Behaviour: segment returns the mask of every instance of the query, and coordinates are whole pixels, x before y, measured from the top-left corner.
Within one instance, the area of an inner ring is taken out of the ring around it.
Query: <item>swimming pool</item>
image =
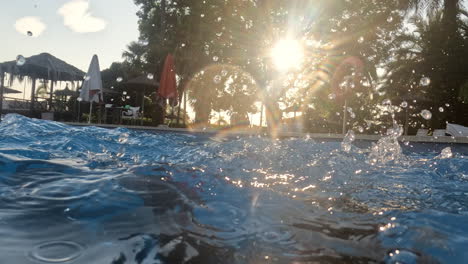
[[[322,142],[305,138],[277,140],[259,136],[226,138],[178,133],[151,133],[117,129],[112,130],[93,127],[77,128],[54,122],[30,119],[17,115],[8,115],[0,125],[0,249],[2,263],[311,263],[364,263],[371,262],[398,263],[464,263],[468,257],[468,158],[465,146],[453,147],[442,156],[439,146],[405,144],[374,150],[352,146],[348,153],[340,142]]]

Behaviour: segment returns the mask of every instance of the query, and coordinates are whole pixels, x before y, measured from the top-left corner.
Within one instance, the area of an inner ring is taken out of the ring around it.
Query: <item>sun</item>
[[[273,60],[274,64],[279,71],[284,72],[289,70],[293,68],[299,68],[303,61],[304,57],[302,48],[300,44],[297,40],[289,39],[284,39],[279,41],[278,41],[271,51],[271,56]]]

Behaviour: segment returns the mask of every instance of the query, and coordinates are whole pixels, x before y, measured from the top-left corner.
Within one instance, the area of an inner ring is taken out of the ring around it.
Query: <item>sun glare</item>
[[[271,56],[275,65],[278,70],[282,71],[286,71],[292,68],[299,68],[302,63],[303,59],[303,52],[301,46],[298,41],[290,39],[284,39],[279,41],[271,51]]]

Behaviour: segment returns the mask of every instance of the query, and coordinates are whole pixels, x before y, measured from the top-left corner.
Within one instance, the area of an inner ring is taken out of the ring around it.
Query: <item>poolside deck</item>
[[[264,132],[257,130],[227,130],[205,129],[189,128],[191,129],[181,128],[171,128],[163,126],[154,127],[142,126],[121,125],[107,124],[93,124],[69,122],[62,122],[65,124],[73,126],[93,126],[112,129],[121,127],[129,129],[145,131],[160,131],[190,133],[218,134],[223,135],[255,135],[264,134]],[[468,144],[468,137],[453,137],[445,136],[441,137],[423,136],[401,136],[398,141],[401,141],[435,143],[447,143]],[[341,134],[315,133],[285,132],[279,132],[277,136],[282,138],[289,137],[308,137],[319,140],[342,140],[344,136]],[[377,141],[383,136],[377,135],[368,135],[356,134],[356,140]]]

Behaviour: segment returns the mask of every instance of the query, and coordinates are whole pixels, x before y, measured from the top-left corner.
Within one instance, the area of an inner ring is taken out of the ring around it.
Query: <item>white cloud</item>
[[[40,18],[28,16],[29,17],[25,17],[21,18],[16,21],[14,26],[17,32],[24,35],[28,35],[28,31],[32,33],[32,37],[37,37],[41,35],[44,31],[46,29],[46,25],[42,22]]]
[[[101,18],[93,17],[89,11],[89,2],[86,0],[74,0],[65,4],[58,9],[58,13],[63,17],[65,26],[69,27],[72,30],[79,33],[83,33],[98,32],[103,30],[107,27],[107,22]]]

